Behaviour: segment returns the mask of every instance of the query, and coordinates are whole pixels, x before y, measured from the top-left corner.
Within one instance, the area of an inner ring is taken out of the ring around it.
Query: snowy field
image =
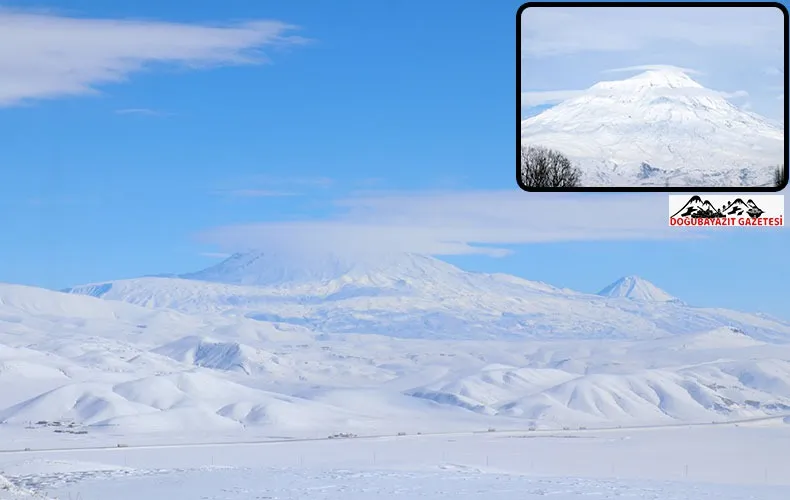
[[[126,448],[12,453],[0,453],[0,470],[19,488],[37,491],[50,498],[94,500],[115,499],[298,499],[427,498],[554,498],[558,500],[590,498],[612,499],[695,500],[707,498],[777,500],[790,498],[790,426],[779,419],[752,425],[707,426],[633,430],[512,433],[502,432],[432,436],[427,435],[369,439],[359,438],[281,443]],[[4,498],[27,498],[6,490]]]

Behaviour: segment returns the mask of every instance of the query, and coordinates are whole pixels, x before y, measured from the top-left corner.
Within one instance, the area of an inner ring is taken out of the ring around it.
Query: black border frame
[[[773,193],[781,191],[787,187],[790,168],[788,161],[790,150],[790,139],[787,134],[788,122],[790,118],[790,82],[786,66],[784,69],[784,182],[779,186],[757,187],[733,187],[729,188],[713,187],[643,187],[639,186],[605,187],[583,187],[555,189],[551,188],[530,188],[521,183],[520,168],[521,126],[521,80],[522,64],[521,41],[521,16],[526,9],[532,7],[737,7],[771,7],[779,9],[782,13],[784,20],[784,60],[785,66],[788,57],[790,42],[790,20],[787,7],[783,3],[758,1],[707,2],[695,1],[648,1],[644,2],[630,1],[591,1],[587,2],[573,1],[536,1],[523,3],[518,9],[516,15],[516,135],[517,139],[516,156],[516,180],[519,187],[526,192],[662,192],[669,193],[694,192],[698,193],[711,192],[721,193],[740,192],[754,192]]]

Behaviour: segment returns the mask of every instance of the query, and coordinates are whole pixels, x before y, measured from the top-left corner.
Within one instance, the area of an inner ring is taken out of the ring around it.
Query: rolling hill
[[[17,443],[58,430],[67,439],[88,439],[97,434],[262,433],[281,436],[324,435],[340,432],[388,433],[457,429],[638,425],[720,421],[790,414],[790,324],[761,315],[690,306],[639,277],[623,278],[596,294],[581,293],[506,275],[470,273],[428,256],[402,255],[343,265],[330,256],[314,259],[297,273],[284,270],[298,262],[290,256],[257,252],[237,255],[206,271],[175,277],[152,277],[76,286],[67,293],[14,285],[0,285],[0,384],[0,434]]]

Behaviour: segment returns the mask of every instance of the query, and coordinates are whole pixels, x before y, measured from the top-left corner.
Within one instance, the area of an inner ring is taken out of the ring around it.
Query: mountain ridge
[[[601,291],[604,296],[560,289],[549,285],[507,275],[468,272],[433,257],[408,255],[363,261],[351,269],[332,267],[324,273],[319,267],[309,270],[312,282],[301,272],[294,276],[276,270],[277,256],[251,252],[246,259],[235,257],[226,262],[231,265],[227,276],[216,271],[223,269],[223,262],[211,268],[213,274],[189,273],[193,278],[143,278],[76,286],[69,293],[90,295],[149,307],[170,308],[188,314],[232,315],[334,333],[373,333],[402,338],[450,339],[655,338],[699,331],[720,326],[736,326],[760,340],[790,339],[790,323],[773,320],[757,315],[721,309],[691,307],[645,280],[623,278]],[[259,276],[257,269],[251,269],[249,279],[234,264],[254,260],[255,264],[267,268],[264,285],[240,285],[231,283],[255,281]],[[291,266],[297,262],[289,256],[286,263]],[[334,262],[316,258],[310,262]],[[268,280],[284,276],[289,279]]]
[[[427,256],[362,261],[349,272],[344,267],[290,274],[268,268],[264,278],[288,278],[263,285],[240,285],[180,278],[143,278],[93,284],[69,294],[32,287],[0,284],[0,431],[27,439],[52,429],[32,422],[69,422],[66,431],[100,433],[259,432],[275,435],[325,436],[339,432],[382,433],[382,428],[408,432],[456,429],[639,425],[722,420],[790,414],[790,323],[729,310],[690,307],[658,294],[646,279],[620,278],[615,298],[574,292],[505,275],[474,274]],[[267,253],[246,266],[254,257],[230,260],[214,278],[245,281],[243,271],[260,278],[255,266],[274,267],[279,258]],[[294,265],[299,259],[289,255],[285,262]],[[403,277],[407,286],[391,286]]]

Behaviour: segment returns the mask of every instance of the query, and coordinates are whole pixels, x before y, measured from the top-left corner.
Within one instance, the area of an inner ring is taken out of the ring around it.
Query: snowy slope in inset
[[[559,150],[577,163],[583,170],[583,185],[755,186],[772,185],[773,168],[783,163],[784,139],[783,127],[753,113],[740,109],[728,101],[721,93],[705,88],[679,69],[668,68],[650,70],[624,80],[599,82],[582,94],[521,122],[521,141],[527,145],[539,145]]]

